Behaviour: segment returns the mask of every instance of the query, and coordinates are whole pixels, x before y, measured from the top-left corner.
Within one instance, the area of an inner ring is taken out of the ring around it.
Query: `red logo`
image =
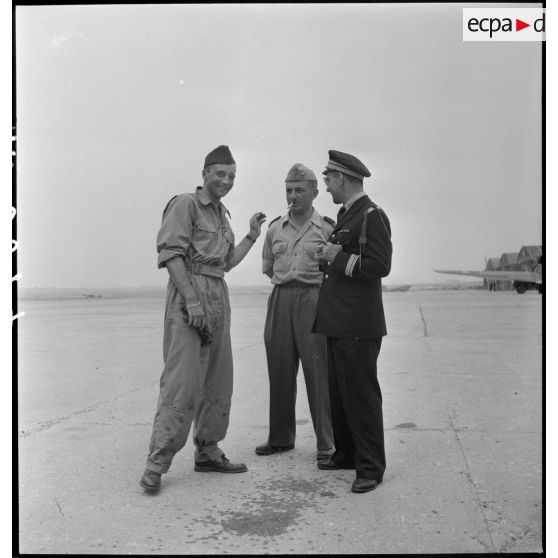
[[[521,20],[516,18],[516,31],[519,31],[528,27],[530,27],[530,24],[526,23],[525,22]]]

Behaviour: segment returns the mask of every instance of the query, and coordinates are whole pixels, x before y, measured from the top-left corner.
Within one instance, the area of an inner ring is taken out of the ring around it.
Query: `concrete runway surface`
[[[268,384],[262,336],[267,296],[263,293],[232,294],[235,383],[230,426],[222,447],[231,460],[246,462],[249,473],[233,475],[194,473],[192,439],[175,459],[158,496],[145,495],[138,482],[144,467],[162,367],[163,298],[142,299],[22,300],[19,308],[27,313],[19,322],[19,550],[23,553],[195,554],[314,553],[441,553],[538,552],[542,550],[542,297],[535,293],[468,291],[414,291],[384,294],[389,334],[384,340],[379,361],[379,376],[383,392],[387,466],[383,485],[369,494],[350,493],[354,471],[321,471],[316,468],[314,438],[301,370],[297,408],[298,429],[295,451],[259,458],[253,448],[267,439]]]

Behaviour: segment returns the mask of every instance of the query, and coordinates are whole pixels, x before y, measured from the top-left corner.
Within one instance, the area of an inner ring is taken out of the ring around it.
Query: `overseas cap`
[[[372,176],[370,172],[364,164],[359,159],[352,155],[334,150],[329,150],[329,160],[322,174],[327,174],[328,171],[336,171],[362,180],[363,178]]]
[[[221,145],[214,149],[205,157],[204,169],[213,164],[222,164],[229,165],[236,164],[229,147],[225,145]]]
[[[287,182],[313,181],[317,183],[317,178],[313,171],[304,165],[300,163],[295,163],[289,171],[285,180]]]

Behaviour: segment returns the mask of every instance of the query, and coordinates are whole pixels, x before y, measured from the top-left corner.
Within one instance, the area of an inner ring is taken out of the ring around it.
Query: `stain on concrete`
[[[229,518],[221,522],[224,529],[228,532],[233,532],[238,535],[253,535],[265,537],[279,535],[285,533],[290,525],[294,524],[296,519],[300,517],[301,512],[294,506],[284,506],[284,508],[279,510],[262,510],[256,513],[251,513],[237,512],[230,514]]]
[[[409,422],[405,422],[407,423],[403,423],[396,425],[396,428],[416,428],[417,425],[415,423]]]
[[[276,536],[286,533],[289,527],[300,523],[306,509],[316,507],[321,498],[327,497],[334,498],[338,497],[335,493],[323,489],[327,481],[310,481],[290,476],[261,482],[256,484],[256,493],[240,502],[238,511],[230,511],[226,513],[226,518],[219,520],[224,531],[238,536],[247,535],[263,537]]]

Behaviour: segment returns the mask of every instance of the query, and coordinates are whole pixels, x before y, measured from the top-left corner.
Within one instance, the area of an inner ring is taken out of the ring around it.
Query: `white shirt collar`
[[[347,210],[359,199],[365,196],[366,196],[366,192],[363,191],[358,193],[348,200],[344,205],[345,209]]]

